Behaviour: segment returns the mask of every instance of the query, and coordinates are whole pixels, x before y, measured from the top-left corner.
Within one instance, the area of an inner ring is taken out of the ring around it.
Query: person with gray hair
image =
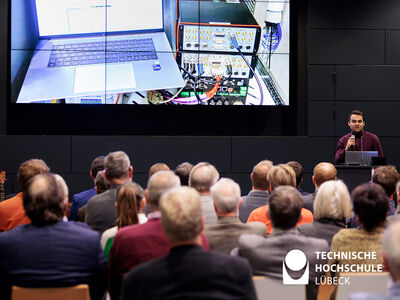
[[[142,265],[129,272],[124,278],[121,298],[125,300],[132,299],[228,299],[257,299],[251,275],[251,271],[247,261],[240,258],[233,258],[222,254],[204,251],[201,247],[202,241],[201,234],[204,224],[204,220],[201,209],[202,205],[199,193],[195,189],[188,187],[181,187],[170,190],[162,196],[160,203],[162,226],[169,240],[170,250],[166,257]]]
[[[298,227],[299,231],[306,236],[325,239],[331,245],[332,238],[338,231],[346,227],[346,219],[352,217],[352,205],[350,195],[346,185],[340,180],[336,181],[332,180],[323,183],[320,187],[318,193],[315,198],[314,205],[314,223],[303,224]]]
[[[217,220],[217,216],[214,209],[210,190],[211,186],[217,182],[219,178],[219,174],[217,170],[214,166],[207,162],[200,162],[191,169],[189,176],[189,186],[195,188],[199,192],[201,196],[203,213],[206,219],[206,224],[209,225],[215,224]]]
[[[91,299],[100,300],[104,296],[106,281],[106,264],[100,244],[100,235],[93,231],[85,224],[77,222],[67,222],[63,220],[68,190],[64,180],[59,175],[44,173],[34,177],[29,181],[23,196],[23,205],[27,215],[31,219],[32,224],[21,225],[9,231],[0,234],[0,289],[1,299],[10,299],[11,287],[15,285],[21,286],[43,288],[70,286],[81,284],[89,284]]]
[[[389,226],[385,231],[383,236],[382,249],[383,263],[384,269],[388,271],[390,275],[391,280],[388,286],[387,294],[368,293],[364,292],[355,293],[350,295],[349,300],[382,300],[399,299],[400,295],[400,222],[396,221]]]
[[[240,188],[238,184],[231,179],[227,178],[221,178],[216,184],[211,187],[211,195],[213,199],[215,209],[218,219],[216,223],[212,225],[207,225],[204,232],[210,244],[210,250],[223,253],[229,254],[234,248],[238,246],[238,240],[240,235],[244,233],[251,233],[266,237],[266,227],[263,223],[255,222],[244,224],[238,219],[238,211],[241,203]]]
[[[85,215],[85,223],[89,225],[94,230],[101,234],[106,230],[116,225],[116,220],[117,216],[115,204],[116,202],[116,192],[118,187],[127,182],[131,181],[133,173],[133,169],[128,156],[124,151],[117,151],[116,152],[112,152],[107,155],[104,162],[105,168],[103,172],[106,179],[110,181],[111,186],[110,189],[105,192],[92,197],[87,204]]]
[[[169,250],[169,243],[166,235],[161,225],[161,214],[159,210],[159,202],[162,195],[172,189],[180,186],[180,179],[171,171],[161,170],[150,177],[145,194],[146,200],[150,206],[152,212],[147,215],[148,220],[146,223],[129,226],[120,229],[115,236],[109,257],[109,271],[110,295],[112,300],[119,299],[123,275],[130,270],[143,263],[166,255]],[[208,243],[204,235],[202,235],[204,248],[209,249]]]

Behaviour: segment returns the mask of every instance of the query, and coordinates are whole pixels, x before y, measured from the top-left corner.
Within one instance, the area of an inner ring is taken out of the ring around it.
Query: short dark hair
[[[353,202],[354,212],[358,217],[362,226],[366,231],[371,232],[377,227],[383,224],[386,218],[389,207],[388,199],[384,190],[380,185],[373,183],[365,183],[355,188],[351,194]]]
[[[96,178],[96,176],[100,170],[101,171],[104,170],[104,166],[105,156],[100,156],[98,157],[97,157],[92,161],[90,169],[90,173],[93,178]]]
[[[23,192],[26,188],[27,188],[29,180],[35,176],[39,174],[45,173],[50,171],[49,167],[47,165],[43,160],[39,159],[29,159],[21,164],[19,167],[17,174],[17,182]]]
[[[277,186],[271,194],[269,201],[269,206],[268,211],[272,223],[275,228],[288,229],[294,228],[300,216],[303,205],[303,201],[301,196],[299,192],[294,187],[290,186]]]
[[[365,117],[362,111],[358,110],[355,110],[351,111],[351,112],[348,117],[348,121],[352,120],[351,119],[351,115],[357,115],[362,116],[363,120],[364,121],[365,121]]]
[[[291,167],[292,167],[295,172],[296,176],[296,186],[299,186],[303,177],[303,168],[301,164],[299,162],[295,161],[290,161],[286,164]]]
[[[183,186],[188,186],[189,180],[189,176],[190,172],[194,165],[188,162],[184,162],[180,164],[175,168],[175,173],[180,179],[182,187]]]
[[[65,209],[64,202],[65,195],[62,186],[58,183],[53,174],[49,173],[44,173],[34,176],[28,183],[27,189],[23,192],[23,205],[27,216],[29,217],[33,224],[40,225],[44,225],[54,223],[63,218]]]
[[[104,175],[103,172],[98,172],[95,178],[96,193],[99,194],[100,194],[110,189],[111,185],[110,181],[107,180]]]
[[[387,196],[389,197],[394,193],[396,189],[396,185],[400,178],[400,176],[395,166],[391,165],[389,166],[381,166],[375,169],[372,181],[380,185],[384,188],[385,191]]]

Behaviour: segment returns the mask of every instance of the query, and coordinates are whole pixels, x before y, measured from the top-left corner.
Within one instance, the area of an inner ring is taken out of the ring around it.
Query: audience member
[[[355,188],[352,193],[354,211],[359,220],[361,225],[361,229],[357,229],[353,228],[340,230],[333,238],[331,247],[331,251],[336,252],[363,252],[367,251],[376,253],[376,260],[372,256],[353,259],[336,259],[330,260],[330,264],[340,265],[353,264],[360,264],[377,265],[383,263],[381,250],[382,240],[386,216],[388,212],[389,206],[384,189],[380,185],[372,183],[373,184],[366,183]]]
[[[167,237],[161,226],[161,214],[159,211],[159,200],[164,193],[173,188],[180,186],[180,179],[171,171],[160,171],[150,177],[145,195],[146,199],[150,205],[151,209],[151,213],[147,216],[148,220],[147,223],[128,226],[120,229],[117,233],[114,239],[109,258],[109,289],[112,300],[119,299],[120,291],[123,275],[141,263],[164,256],[169,252],[169,245]],[[203,235],[203,243],[204,247],[209,248],[208,243]]]
[[[317,194],[319,188],[324,182],[337,179],[337,171],[334,165],[330,163],[325,162],[321,162],[315,166],[313,173],[312,180],[315,187],[315,192],[303,197],[304,207],[312,212],[313,212],[313,205],[315,197]]]
[[[116,204],[117,210],[117,226],[111,228],[103,232],[101,239],[101,244],[103,249],[105,253],[106,259],[108,259],[110,249],[117,231],[123,227],[131,225],[140,223],[141,224],[145,223],[147,220],[146,216],[141,212],[145,205],[144,192],[142,188],[139,184],[133,182],[129,182],[124,184],[117,189],[117,200]]]
[[[210,194],[210,190],[211,186],[217,182],[219,178],[219,174],[214,166],[206,162],[200,162],[192,168],[189,177],[189,186],[195,188],[199,192],[201,196],[203,213],[205,217],[205,221],[207,225],[215,224],[217,220],[217,217],[213,206],[213,202]]]
[[[309,195],[309,193],[303,191],[300,186],[303,181],[303,173],[304,173],[302,165],[299,162],[295,161],[290,161],[286,163],[288,166],[292,167],[295,172],[296,176],[296,188],[300,193],[303,196]]]
[[[204,233],[208,240],[210,246],[210,250],[228,254],[236,247],[238,246],[238,239],[241,234],[246,233],[253,233],[266,237],[266,227],[263,223],[255,222],[244,224],[238,219],[238,210],[241,202],[239,185],[232,180],[227,178],[221,178],[218,182],[211,187],[211,194],[218,219],[215,224],[206,226]]]
[[[333,237],[339,230],[345,228],[346,223],[346,219],[352,216],[352,206],[349,192],[345,184],[341,181],[335,181],[331,180],[323,183],[320,187],[318,193],[315,198],[314,205],[314,222],[300,225],[298,228],[301,233],[306,236],[325,239],[330,246]]]
[[[123,282],[122,299],[249,299],[256,299],[255,291],[252,280],[250,267],[245,260],[231,257],[216,253],[206,252],[201,248],[202,240],[200,234],[204,225],[204,219],[202,215],[202,205],[199,195],[193,188],[183,187],[174,189],[162,196],[160,203],[162,218],[162,226],[167,235],[171,249],[166,257],[139,266],[126,275]]]
[[[329,251],[328,243],[324,240],[310,237],[306,237],[301,234],[295,226],[300,216],[303,205],[301,196],[294,186],[281,186],[275,188],[270,197],[268,214],[269,214],[274,228],[268,238],[264,238],[253,234],[244,234],[239,237],[239,248],[234,250],[232,254],[237,254],[248,259],[253,269],[253,274],[266,276],[270,278],[275,278],[282,279],[283,269],[283,263],[288,252],[295,249],[302,251],[308,260],[309,264],[309,285],[307,289],[309,295],[308,299],[315,297],[318,289],[313,283],[317,277],[321,276],[323,271],[317,272],[315,265],[324,263],[323,259],[317,259],[315,251]]]
[[[396,211],[395,204],[391,198],[396,190],[396,183],[400,180],[400,176],[395,166],[380,166],[374,170],[374,173],[372,179],[373,182],[380,185],[384,188],[388,200],[389,206],[389,215],[394,215]]]
[[[37,159],[31,159],[22,163],[19,167],[17,175],[17,181],[19,186],[21,190],[17,195],[4,201],[0,202],[0,231],[6,231],[11,229],[17,226],[22,224],[26,224],[31,222],[28,216],[27,216],[23,207],[23,192],[26,190],[29,180],[38,174],[49,172],[49,168],[43,160]]]
[[[84,283],[89,284],[92,299],[102,299],[105,290],[106,278],[106,264],[100,244],[100,236],[86,225],[81,223],[63,221],[66,197],[65,184],[60,176],[57,180],[55,175],[49,174],[39,174],[32,179],[24,186],[23,205],[27,215],[33,223],[19,226],[14,229],[0,234],[0,286],[2,299],[9,299],[12,285],[27,287],[52,287],[71,286]]]
[[[194,166],[190,163],[188,162],[184,162],[180,164],[175,168],[175,174],[179,177],[181,182],[181,186],[188,186],[189,184],[189,176],[190,172],[193,167]]]
[[[94,230],[101,234],[106,230],[116,225],[116,210],[115,206],[116,198],[116,189],[122,184],[131,181],[133,169],[130,163],[129,158],[125,152],[121,151],[113,152],[107,155],[105,159],[105,166],[104,175],[106,179],[110,181],[111,185],[110,189],[103,193],[95,196],[90,199],[87,205],[85,216],[85,222]]]
[[[170,169],[168,165],[164,163],[157,163],[155,164],[154,164],[150,167],[148,177],[149,178],[153,175],[159,171],[165,170],[163,171],[169,171]],[[151,212],[151,209],[149,204],[147,203],[143,211],[146,216]]]
[[[84,191],[73,195],[71,208],[70,210],[68,219],[70,220],[77,221],[78,219],[78,212],[79,208],[87,204],[87,203],[92,197],[96,195],[96,192],[95,187],[92,188]],[[104,168],[104,156],[99,156],[92,161],[90,169],[89,174],[93,181],[94,184],[95,182],[96,176],[98,172],[103,170]]]
[[[168,165],[164,163],[156,163],[152,165],[149,170],[149,178],[153,175],[159,171],[166,170],[164,171],[169,171],[170,169]]]
[[[383,259],[384,269],[388,271],[392,280],[388,286],[388,290],[386,295],[382,294],[362,293],[357,293],[350,295],[349,300],[381,300],[400,299],[400,222],[396,222],[389,227],[384,233],[383,238],[383,246],[382,253]]]
[[[270,195],[269,188],[269,184],[267,180],[267,176],[269,171],[273,166],[272,162],[268,160],[263,160],[253,167],[252,172],[250,176],[252,183],[252,189],[247,196],[244,196],[243,199],[242,204],[239,210],[239,218],[241,222],[246,223],[249,215],[255,209],[259,207],[264,206],[268,204],[268,199]]]
[[[96,195],[103,193],[108,190],[111,186],[110,182],[106,179],[103,173],[104,172],[98,172],[95,179],[95,189]],[[78,221],[83,222],[85,222],[85,216],[86,212],[87,204],[84,205],[78,209]]]
[[[296,187],[296,183],[295,174],[294,170],[290,167],[284,164],[280,164],[271,168],[271,169],[268,173],[267,179],[270,185],[271,192],[279,186],[289,186]],[[267,232],[268,236],[271,232],[273,227],[268,210],[270,206],[266,205],[252,211],[247,221],[248,222],[261,222],[265,224],[267,228]],[[300,217],[298,220],[297,225],[313,222],[313,215],[309,210],[302,208]]]

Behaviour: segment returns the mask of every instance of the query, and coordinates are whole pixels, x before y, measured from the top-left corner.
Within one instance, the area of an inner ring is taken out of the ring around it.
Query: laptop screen
[[[111,32],[137,31],[150,30],[159,30],[163,29],[163,19],[162,0],[62,0],[35,0],[39,33],[40,36],[57,36],[77,34],[87,34]]]

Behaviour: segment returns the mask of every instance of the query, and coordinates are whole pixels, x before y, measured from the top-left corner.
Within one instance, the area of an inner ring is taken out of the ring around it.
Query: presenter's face
[[[348,121],[349,128],[350,126],[351,131],[357,132],[361,132],[363,129],[365,125],[365,123],[362,116],[353,114],[353,116],[352,114],[349,122]]]

